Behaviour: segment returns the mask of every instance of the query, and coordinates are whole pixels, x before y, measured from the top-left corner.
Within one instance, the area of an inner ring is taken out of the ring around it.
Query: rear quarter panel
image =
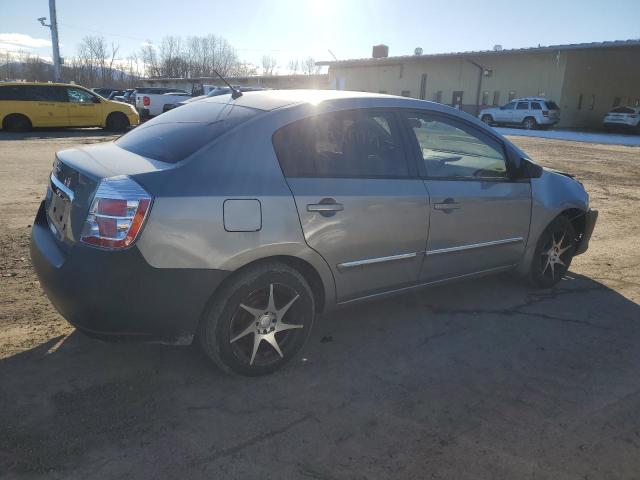
[[[198,152],[184,164],[170,172],[158,172],[140,175],[135,178],[156,197],[151,212],[137,245],[147,262],[157,268],[204,268],[234,271],[254,261],[281,255],[299,258],[312,265],[324,282],[326,306],[335,305],[335,284],[330,270],[323,258],[306,244],[293,197],[280,169],[271,141],[274,125],[269,119],[277,120],[277,116],[262,114],[267,119],[258,117],[225,134],[217,141]],[[231,199],[254,199],[260,202],[262,221],[259,231],[241,232],[229,232],[224,229],[224,202]]]

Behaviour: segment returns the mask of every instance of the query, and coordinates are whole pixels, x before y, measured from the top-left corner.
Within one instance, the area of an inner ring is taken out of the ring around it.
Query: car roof
[[[354,108],[361,107],[370,102],[370,107],[395,104],[425,103],[424,101],[403,97],[365,92],[344,91],[336,90],[317,90],[291,89],[289,90],[267,90],[246,92],[239,98],[232,100],[230,94],[205,98],[202,102],[225,103],[232,101],[237,105],[267,111],[281,108],[307,104],[312,105],[317,105],[324,102],[340,103],[345,104],[353,103]]]

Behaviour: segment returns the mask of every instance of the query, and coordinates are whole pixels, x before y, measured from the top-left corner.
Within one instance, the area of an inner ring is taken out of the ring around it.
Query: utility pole
[[[59,53],[59,45],[58,36],[57,17],[55,0],[49,0],[50,21],[49,25],[45,23],[46,17],[41,17],[37,19],[43,26],[50,28],[53,51],[54,77],[55,82],[60,82],[60,69],[61,61]]]

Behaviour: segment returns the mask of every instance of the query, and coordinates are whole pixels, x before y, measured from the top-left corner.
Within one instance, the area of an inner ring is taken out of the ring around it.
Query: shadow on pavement
[[[0,361],[0,470],[15,476],[46,474],[53,478],[424,478],[430,474],[438,478],[632,478],[640,469],[640,324],[640,306],[603,285],[583,276],[571,275],[554,290],[532,291],[505,277],[449,285],[337,311],[319,319],[304,353],[286,369],[265,378],[228,377],[218,372],[195,348],[105,343],[74,333]]]

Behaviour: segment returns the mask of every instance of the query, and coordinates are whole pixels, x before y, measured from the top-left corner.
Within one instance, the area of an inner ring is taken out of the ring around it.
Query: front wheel
[[[529,130],[533,130],[537,128],[537,123],[535,119],[531,117],[526,117],[523,121],[522,125],[524,129]]]
[[[549,225],[541,235],[538,241],[528,276],[529,282],[534,286],[540,288],[549,288],[558,283],[568,270],[572,260],[575,249],[575,240],[576,236],[574,227],[566,216],[559,216]]]
[[[212,307],[201,323],[198,335],[202,349],[223,371],[252,376],[268,374],[278,369],[293,358],[308,339],[315,315],[314,297],[308,283],[298,271],[281,262],[269,262],[239,273],[215,296]]]
[[[481,120],[484,123],[489,126],[491,126],[493,123],[493,119],[491,115],[485,114],[486,115],[482,115]]]
[[[130,125],[128,118],[123,113],[119,112],[116,112],[109,114],[106,123],[106,130],[114,132],[121,132],[126,130]]]

